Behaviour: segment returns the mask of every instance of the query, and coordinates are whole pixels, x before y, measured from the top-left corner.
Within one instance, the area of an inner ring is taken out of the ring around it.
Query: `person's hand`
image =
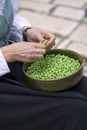
[[[41,42],[46,39],[47,41],[48,39],[48,43],[46,47],[48,49],[49,49],[55,45],[55,39],[56,39],[54,35],[48,31],[46,30],[41,29],[37,29],[31,28],[33,29],[28,29],[25,35],[26,35],[26,40],[29,41],[38,42],[36,43]],[[24,31],[26,28],[25,26]]]
[[[44,45],[40,43],[36,44],[38,43],[32,42],[23,42],[21,43],[14,43],[10,45],[0,48],[0,50],[1,50],[3,55],[8,63],[11,62],[15,61],[28,62],[32,62],[37,60],[38,59],[43,57],[46,52],[46,50],[45,45]]]

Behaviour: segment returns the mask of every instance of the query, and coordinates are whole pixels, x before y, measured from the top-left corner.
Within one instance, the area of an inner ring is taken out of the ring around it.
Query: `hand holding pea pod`
[[[47,51],[51,49],[49,48],[52,48],[55,44],[55,39],[56,39],[54,35],[48,31],[47,30],[39,29],[31,28],[33,29],[28,29],[26,33],[26,37],[27,43],[29,41],[30,43],[30,41],[39,43],[40,41],[41,43],[46,40],[46,43],[48,40],[48,43],[46,45],[46,49]]]
[[[46,46],[46,49],[48,52],[53,45],[49,45],[49,41],[45,39],[41,42]]]

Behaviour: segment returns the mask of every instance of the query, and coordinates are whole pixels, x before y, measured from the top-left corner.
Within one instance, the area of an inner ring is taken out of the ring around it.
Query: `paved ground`
[[[46,29],[50,31],[55,34],[57,39],[56,42],[55,48],[66,48],[74,50],[81,54],[84,58],[84,75],[86,75],[87,77],[87,24],[86,11],[85,11],[87,7],[87,0],[71,0],[73,1],[67,0],[29,0],[21,0],[20,7],[18,13],[19,14],[28,20],[31,24],[31,26]]]

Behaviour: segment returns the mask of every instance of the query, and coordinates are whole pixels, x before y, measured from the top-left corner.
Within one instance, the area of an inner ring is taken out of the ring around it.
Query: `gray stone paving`
[[[60,6],[60,8],[59,6],[56,10],[55,8],[55,12],[54,10],[52,14],[55,16],[63,17],[66,18],[74,20],[78,20],[78,21],[83,19],[85,15],[85,13],[83,9],[78,9],[67,7]]]
[[[74,7],[78,8],[82,8],[87,2],[87,0],[71,0],[73,1],[69,0],[55,0],[54,4],[55,3],[59,5],[64,5],[72,7],[76,8]]]
[[[41,28],[46,29],[56,34],[56,45],[52,48],[64,48],[71,49],[79,53],[83,56],[84,60],[84,75],[86,75],[87,77],[87,19],[85,16],[85,9],[87,9],[87,0],[49,0],[31,0],[33,1],[27,0],[21,0],[20,7],[18,13],[20,15],[27,19],[31,24],[31,26]]]

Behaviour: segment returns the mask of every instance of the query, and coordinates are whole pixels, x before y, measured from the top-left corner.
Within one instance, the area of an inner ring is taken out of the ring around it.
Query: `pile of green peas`
[[[26,72],[28,76],[33,78],[35,79],[50,80],[61,78],[66,77],[64,76],[68,76],[75,72],[80,66],[80,65],[79,61],[74,59],[75,58],[71,58],[68,56],[63,55],[59,54],[47,54],[46,56],[40,59],[33,63],[29,66],[28,67],[26,71]]]

